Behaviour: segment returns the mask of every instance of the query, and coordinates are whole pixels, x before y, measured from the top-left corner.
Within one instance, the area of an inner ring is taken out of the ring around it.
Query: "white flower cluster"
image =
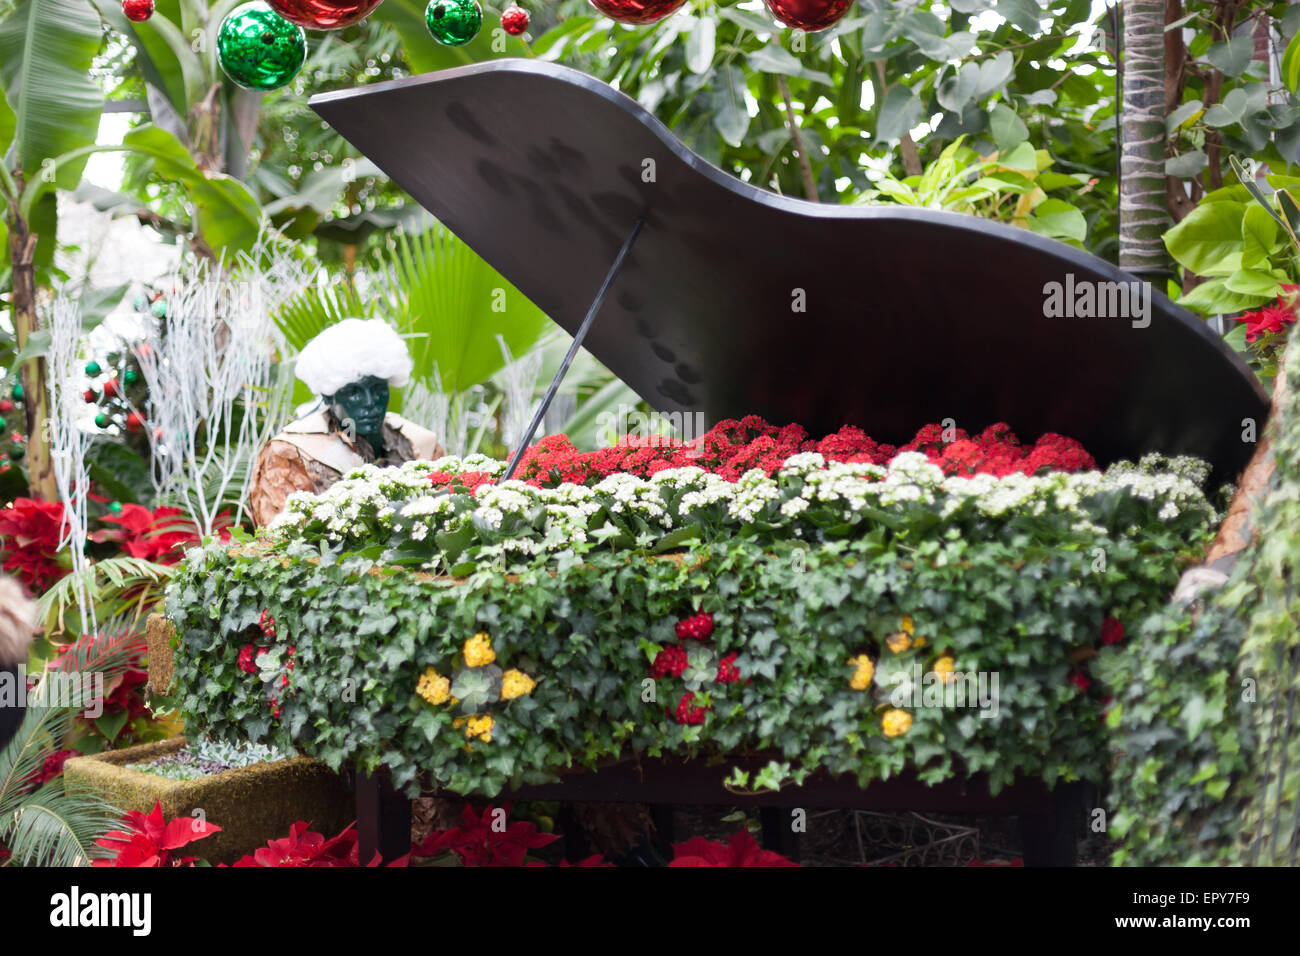
[[[885,468],[865,463],[829,463],[818,453],[792,455],[774,476],[752,469],[734,483],[696,467],[667,469],[646,480],[630,474],[611,474],[592,487],[564,483],[554,488],[538,488],[516,481],[480,486],[472,500],[430,485],[430,472],[502,474],[502,463],[478,455],[384,469],[366,466],[353,472],[320,495],[295,494],[268,533],[275,540],[325,539],[330,542],[389,542],[395,532],[421,542],[445,532],[463,537],[467,527],[474,532],[477,559],[520,557],[565,551],[590,540],[617,535],[661,535],[694,522],[705,526],[709,536],[726,535],[758,522],[788,526],[793,536],[806,536],[810,522],[841,524],[864,520],[861,512],[892,514],[904,521],[918,509],[937,511],[944,518],[1005,519],[1015,515],[1060,515],[1078,530],[1104,534],[1106,519],[1098,502],[1117,496],[1147,505],[1148,521],[1170,522],[1184,515],[1205,525],[1218,519],[1199,487],[1209,468],[1196,460],[1150,456],[1137,466],[1122,462],[1108,470],[1066,474],[953,477],[946,475],[922,453],[899,453]],[[1135,527],[1111,528],[1112,533],[1134,533]]]

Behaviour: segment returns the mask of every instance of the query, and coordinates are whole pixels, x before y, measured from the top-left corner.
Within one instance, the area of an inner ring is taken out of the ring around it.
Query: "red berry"
[[[122,8],[125,16],[133,22],[142,22],[149,19],[155,11],[155,0],[123,0]]]
[[[530,19],[528,12],[520,7],[512,5],[501,14],[501,24],[506,33],[513,36],[518,36],[524,33],[528,27]]]

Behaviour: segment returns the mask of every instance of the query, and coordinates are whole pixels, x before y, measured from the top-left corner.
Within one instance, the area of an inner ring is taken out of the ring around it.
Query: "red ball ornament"
[[[133,22],[144,22],[152,16],[155,10],[154,0],[123,0],[122,9],[125,16]]]
[[[0,414],[6,414],[13,411],[15,407],[14,403],[8,399],[0,399]]]
[[[527,11],[517,6],[513,5],[502,12],[501,19],[501,26],[508,35],[519,36],[525,32],[529,24],[530,18]]]
[[[132,412],[127,416],[125,424],[128,431],[137,432],[143,428],[145,421],[143,416],[138,412]]]
[[[816,32],[832,26],[842,18],[852,4],[853,0],[764,0],[769,11],[782,25],[807,32]]]
[[[103,382],[103,393],[106,397],[111,398],[116,397],[119,393],[119,386],[116,378],[109,378]]]
[[[92,404],[96,402],[97,396],[93,389],[87,389],[83,394],[84,399],[87,404]]]
[[[620,23],[639,25],[653,24],[667,17],[682,7],[686,0],[589,0],[594,8],[607,17]]]
[[[383,0],[268,0],[269,5],[283,18],[301,27],[316,30],[338,30],[352,25],[367,17]]]

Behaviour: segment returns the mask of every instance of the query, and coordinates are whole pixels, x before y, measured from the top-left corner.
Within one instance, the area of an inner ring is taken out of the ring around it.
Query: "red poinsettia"
[[[1268,305],[1257,311],[1249,311],[1233,318],[1237,321],[1247,323],[1246,339],[1251,343],[1264,335],[1283,331],[1284,327],[1296,322],[1295,304],[1294,299],[1288,301],[1279,296],[1275,304]],[[1298,286],[1286,286],[1287,291],[1300,289]]]
[[[309,831],[307,821],[298,821],[291,826],[287,838],[269,841],[267,847],[262,848],[234,863],[235,867],[359,867],[358,834],[351,824],[335,837],[327,839],[320,833]],[[400,867],[407,865],[409,854],[387,865]],[[382,861],[377,852],[367,866],[378,867]]]
[[[672,867],[796,867],[800,865],[774,852],[763,850],[747,831],[741,830],[729,837],[727,843],[710,841],[702,837],[696,837],[681,844],[674,844],[674,858],[668,865]]]
[[[434,857],[453,851],[466,867],[490,867],[523,866],[529,850],[543,847],[557,840],[558,836],[541,832],[531,822],[513,821],[501,828],[499,821],[503,820],[501,810],[507,819],[512,804],[506,803],[499,808],[488,806],[478,811],[468,804],[462,812],[463,826],[432,833],[417,847],[413,849],[411,855],[419,857]]]
[[[71,571],[66,554],[61,558],[59,553],[65,513],[62,502],[46,502],[30,498],[18,498],[0,510],[0,552],[3,556],[3,569],[16,575],[26,588],[33,593],[42,593]]]
[[[90,536],[96,541],[116,541],[131,556],[171,565],[181,559],[185,548],[200,543],[200,536],[194,522],[179,508],[163,506],[153,510],[138,504],[123,504],[121,514],[104,516],[99,520],[117,526],[117,530],[98,531]],[[230,525],[230,516],[224,511],[216,520],[222,530]]]
[[[133,810],[122,817],[126,830],[111,831],[97,842],[97,846],[111,852],[111,856],[94,860],[93,865],[99,867],[160,867],[192,865],[197,856],[176,856],[173,852],[219,831],[220,827],[197,818],[180,816],[169,822],[164,822],[160,803],[156,803],[154,810],[148,815]]]

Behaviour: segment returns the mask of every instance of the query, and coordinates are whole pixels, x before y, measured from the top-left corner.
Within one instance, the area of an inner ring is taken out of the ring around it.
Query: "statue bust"
[[[385,466],[418,459],[435,459],[443,454],[435,434],[388,411],[390,387],[406,385],[413,364],[407,348],[395,331],[385,321],[349,318],[327,328],[306,344],[298,358],[295,373],[320,399],[320,404],[305,416],[289,424],[260,450],[255,464],[250,495],[250,510],[255,526],[266,525],[280,513],[289,494],[298,490],[320,493],[347,472],[367,462]]]

